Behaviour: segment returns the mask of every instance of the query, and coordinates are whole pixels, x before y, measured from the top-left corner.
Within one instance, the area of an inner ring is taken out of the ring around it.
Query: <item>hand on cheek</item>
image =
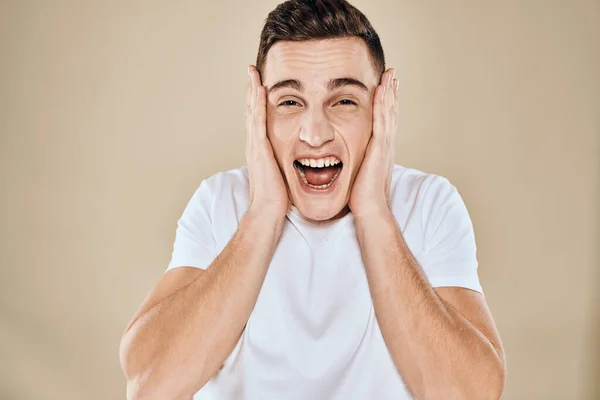
[[[260,75],[255,66],[251,65],[248,70],[248,82],[246,104],[246,157],[248,168],[250,191],[250,207],[262,211],[271,212],[280,217],[285,216],[290,204],[289,198],[282,174],[276,161],[271,143],[267,136],[266,121],[267,116],[266,109],[267,96],[266,89],[262,84]]]
[[[350,194],[349,207],[355,217],[361,217],[371,215],[382,211],[389,210],[390,183],[394,157],[394,142],[397,124],[398,81],[394,78],[395,72],[392,68],[383,73],[380,85],[376,88],[373,103],[373,131],[366,149],[365,154]]]

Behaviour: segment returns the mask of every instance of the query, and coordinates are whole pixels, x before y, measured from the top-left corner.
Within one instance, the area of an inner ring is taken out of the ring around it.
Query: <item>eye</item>
[[[279,106],[288,106],[286,107],[293,106],[297,106],[300,104],[294,100],[287,100],[279,104]]]
[[[347,99],[344,99],[340,101],[339,104],[344,105],[356,105],[356,103],[351,100]]]

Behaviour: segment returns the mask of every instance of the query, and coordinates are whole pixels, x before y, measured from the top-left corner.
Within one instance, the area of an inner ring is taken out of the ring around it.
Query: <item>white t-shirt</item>
[[[194,400],[264,399],[269,400],[318,400],[411,399],[410,395],[393,363],[376,319],[367,279],[351,213],[338,220],[317,226],[303,219],[293,206],[287,214],[283,229],[256,303],[243,333],[221,370],[194,396]],[[463,201],[457,190],[446,178],[394,164],[391,186],[391,208],[405,240],[433,287],[458,286],[482,292],[477,273],[476,245],[472,223]],[[169,269],[181,266],[190,266],[206,269],[228,243],[249,205],[248,168],[244,168],[218,173],[203,181],[192,197],[179,220]]]

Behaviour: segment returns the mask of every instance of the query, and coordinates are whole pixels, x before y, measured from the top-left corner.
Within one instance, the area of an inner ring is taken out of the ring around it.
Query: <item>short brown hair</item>
[[[261,34],[256,63],[257,70],[262,74],[268,51],[277,41],[301,41],[353,37],[359,37],[366,43],[374,68],[379,77],[385,70],[385,61],[384,52],[378,35],[364,14],[345,0],[286,0],[269,13]]]

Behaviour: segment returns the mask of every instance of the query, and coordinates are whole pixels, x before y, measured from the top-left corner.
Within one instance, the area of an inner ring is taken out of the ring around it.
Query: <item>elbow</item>
[[[497,400],[501,399],[504,389],[506,377],[506,367],[504,363],[495,361],[488,363],[485,367],[480,365],[477,369],[466,375],[461,379],[456,376],[450,378],[442,385],[443,380],[437,380],[435,384],[426,385],[420,388],[420,392],[415,393],[419,399],[467,399]]]
[[[127,378],[126,395],[127,400],[162,400],[166,399],[181,400],[192,400],[193,394],[182,390],[180,386],[175,386],[167,384],[166,382],[157,380],[149,373],[128,379]]]
[[[144,399],[148,400],[152,399],[152,391],[147,390],[146,388],[141,385],[140,379],[137,379],[127,379],[126,394],[126,400],[140,400]]]
[[[506,380],[506,376],[507,372],[506,369],[506,365],[504,361],[500,360],[497,364],[495,370],[494,375],[490,381],[491,381],[488,397],[485,397],[490,399],[497,400],[501,398],[504,390]]]
[[[127,400],[162,400],[166,399],[179,400],[191,400],[195,392],[192,392],[193,388],[188,388],[181,379],[173,379],[174,374],[170,368],[165,366],[163,362],[146,353],[142,353],[140,349],[148,346],[140,346],[130,333],[124,335],[120,344],[119,353],[120,363],[127,382],[126,389],[126,396]]]
[[[126,396],[127,400],[151,400],[160,398],[156,385],[156,380],[149,376],[151,369],[147,361],[144,366],[139,359],[141,355],[135,349],[137,348],[132,332],[127,332],[122,337],[119,348],[119,358],[121,367],[127,382],[126,389]],[[151,385],[154,380],[155,388]]]
[[[495,400],[501,399],[504,390],[506,378],[506,366],[503,360],[497,359],[476,381],[471,382],[469,390],[470,394],[474,394],[473,398]]]
[[[175,388],[168,385],[158,383],[149,378],[139,377],[141,378],[128,379],[127,382],[126,396],[127,400],[162,400],[166,399],[175,400],[192,400],[194,394],[183,390],[179,387]]]
[[[133,351],[134,346],[132,342],[133,340],[131,332],[126,332],[122,337],[120,342],[119,349],[119,359],[122,370],[128,382],[135,376],[139,374],[134,370],[134,366],[135,362],[134,357],[135,355]]]
[[[501,398],[504,390],[506,380],[507,370],[504,351],[501,347],[497,349],[494,345],[494,356],[489,363],[487,384],[484,384],[482,389],[485,396],[480,398],[497,400]]]
[[[503,349],[492,345],[493,350],[488,353],[486,357],[482,357],[479,362],[472,366],[470,376],[476,377],[467,381],[465,386],[468,396],[463,398],[471,398],[497,400],[501,398],[504,390],[507,372],[505,357]]]

